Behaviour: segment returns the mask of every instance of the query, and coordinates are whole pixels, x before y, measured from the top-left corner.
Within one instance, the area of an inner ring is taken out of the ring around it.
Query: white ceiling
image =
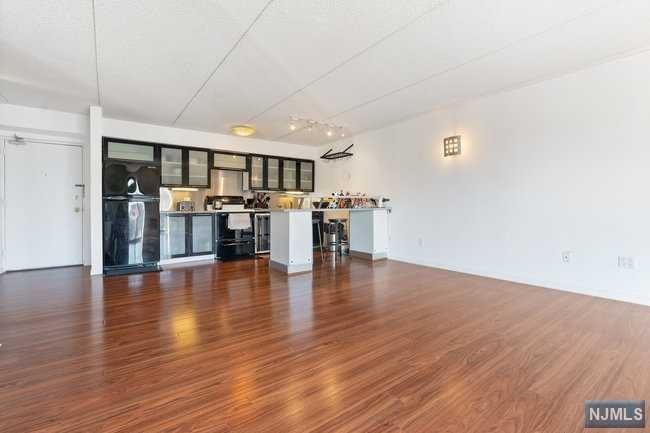
[[[290,115],[344,126],[348,135],[383,126],[442,106],[563,74],[616,57],[650,48],[650,0],[407,0],[192,0],[0,0],[0,102],[85,113],[89,105],[102,104],[106,116],[165,125],[227,133],[231,124],[250,123],[257,127],[257,137],[302,144],[320,145],[332,140],[322,131],[288,130]]]

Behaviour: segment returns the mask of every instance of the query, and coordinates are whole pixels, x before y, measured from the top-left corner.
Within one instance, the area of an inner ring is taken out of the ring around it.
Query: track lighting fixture
[[[324,131],[327,137],[333,137],[337,135],[342,138],[346,136],[344,127],[332,124],[322,123],[312,119],[300,118],[294,116],[290,116],[289,127],[290,131],[295,132],[304,129],[308,132],[311,132],[317,129]],[[336,134],[335,131],[341,131]]]

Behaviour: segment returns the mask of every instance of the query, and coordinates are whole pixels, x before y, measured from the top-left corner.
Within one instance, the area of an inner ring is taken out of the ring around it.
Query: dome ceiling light
[[[230,128],[232,133],[238,136],[244,137],[248,137],[254,135],[256,131],[254,127],[250,125],[235,125]]]

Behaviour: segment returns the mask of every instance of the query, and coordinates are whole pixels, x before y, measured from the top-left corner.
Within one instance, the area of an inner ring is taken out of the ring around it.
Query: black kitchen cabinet
[[[294,159],[282,159],[282,189],[285,191],[294,191],[298,190],[298,161]]]
[[[298,162],[298,171],[299,175],[298,178],[299,180],[298,189],[304,192],[314,192],[314,162],[312,161],[302,160]]]
[[[248,165],[247,167],[248,158],[248,154],[243,154],[230,152],[220,151],[216,151],[212,153],[213,161],[213,168],[225,170],[238,171],[248,171]]]
[[[278,157],[262,155],[250,155],[248,165],[248,171],[245,177],[245,184],[249,190],[278,191],[283,190],[282,183],[282,158]]]
[[[161,185],[172,186],[183,186],[183,151],[179,148],[161,147]]]
[[[161,164],[161,186],[170,187],[185,187],[206,188],[210,188],[210,152],[207,150],[164,145],[160,146]]]
[[[103,160],[110,160],[129,161],[140,162],[157,163],[159,156],[157,147],[155,143],[151,143],[128,140],[103,137]]]
[[[281,186],[282,174],[281,169],[282,165],[281,162],[281,158],[275,157],[266,157],[265,162],[266,176],[265,174],[266,184],[265,189],[273,191],[281,190]]]
[[[251,155],[249,163],[249,188],[252,190],[261,190],[265,189],[266,183],[266,172],[265,168],[266,162],[266,157],[259,155]]]
[[[214,254],[214,229],[213,214],[209,213],[167,213],[161,215],[161,259],[165,259],[192,256]]]

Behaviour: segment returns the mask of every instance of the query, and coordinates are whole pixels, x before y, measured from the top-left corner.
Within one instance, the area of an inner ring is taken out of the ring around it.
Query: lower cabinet
[[[160,242],[161,260],[191,256],[214,254],[214,233],[213,214],[209,213],[204,214],[196,213],[162,213],[160,220]]]

